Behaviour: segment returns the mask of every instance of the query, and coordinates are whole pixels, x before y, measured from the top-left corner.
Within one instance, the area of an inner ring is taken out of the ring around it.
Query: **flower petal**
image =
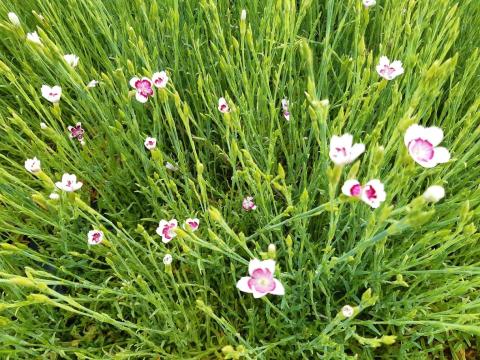
[[[285,289],[283,285],[279,280],[275,279],[273,279],[275,286],[274,290],[270,291],[271,294],[276,295],[284,295],[285,293]]]
[[[433,159],[435,163],[445,163],[449,161],[451,157],[450,153],[447,148],[441,147],[436,147],[434,150],[434,157]]]
[[[440,144],[443,139],[443,131],[441,128],[435,127],[431,127],[424,129],[424,132],[425,140],[429,141],[433,146],[436,146]]]
[[[143,96],[140,92],[137,91],[135,96],[136,100],[142,103],[146,103],[148,101],[148,97]]]
[[[237,282],[236,286],[240,291],[248,293],[252,293],[253,292],[250,288],[248,284],[248,283],[251,278],[249,277],[243,277]]]
[[[129,82],[130,86],[134,88],[135,88],[135,86],[136,82],[140,79],[137,77],[133,77]]]

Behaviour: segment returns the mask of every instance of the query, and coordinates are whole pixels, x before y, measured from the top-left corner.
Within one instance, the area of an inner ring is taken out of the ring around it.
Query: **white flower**
[[[242,9],[240,19],[242,20],[240,21],[245,21],[246,19],[247,14],[246,9]]]
[[[25,162],[25,169],[31,173],[36,174],[34,173],[39,173],[41,170],[41,162],[35,157],[32,159],[27,159]]]
[[[74,68],[78,65],[79,59],[79,57],[73,54],[68,54],[63,56],[67,64]]]
[[[58,103],[60,100],[62,93],[62,89],[59,85],[51,87],[47,85],[43,85],[41,89],[42,96],[49,101],[53,103]]]
[[[242,200],[242,207],[245,211],[250,212],[248,211],[256,210],[257,207],[254,202],[254,198],[250,196],[247,197]]]
[[[35,31],[31,33],[27,33],[27,40],[31,42],[35,43],[39,45],[42,45],[41,39],[36,31]]]
[[[386,193],[384,190],[384,185],[378,179],[374,179],[369,181],[366,185],[362,187],[361,196],[362,200],[373,208],[378,208],[382,202],[386,200]]]
[[[440,147],[438,146],[443,139],[443,130],[437,127],[432,127],[426,128],[417,124],[414,124],[409,127],[406,132],[404,138],[404,142],[408,149],[410,155],[411,155],[415,162],[426,168],[432,168],[439,164],[448,162],[450,159],[450,152],[444,147]]]
[[[445,191],[443,187],[439,185],[433,185],[426,189],[426,190],[423,195],[424,199],[428,202],[435,203],[439,201],[443,198],[445,197]]]
[[[376,0],[363,0],[363,5],[368,8],[368,7],[372,7],[372,6],[376,5]]]
[[[156,148],[156,144],[157,140],[156,139],[151,137],[147,137],[144,143],[145,147],[149,150],[152,150]]]
[[[347,133],[341,136],[332,136],[330,143],[330,152],[329,154],[332,161],[337,165],[344,165],[349,164],[356,160],[365,150],[365,145],[361,143],[353,144],[353,136]]]
[[[154,93],[152,86],[152,81],[149,79],[145,77],[141,78],[141,79],[137,77],[133,77],[129,82],[132,87],[136,89],[136,94],[135,96],[136,100],[142,103],[146,103],[148,101],[149,97],[153,97]]]
[[[9,12],[8,15],[8,17],[11,23],[16,26],[20,26],[20,21],[17,15],[13,12]]]
[[[266,260],[262,261],[257,259],[252,259],[249,264],[249,276],[243,277],[237,282],[236,286],[240,291],[253,294],[254,298],[259,298],[268,294],[279,295],[285,295],[285,290],[283,284],[274,277],[275,267],[275,260]]]
[[[158,88],[165,88],[168,82],[169,78],[165,71],[160,71],[162,72],[157,72],[153,74],[152,79],[153,84]]]
[[[92,80],[87,84],[87,88],[93,88],[97,86],[99,82],[96,80]]]
[[[377,71],[379,75],[387,80],[392,80],[398,76],[404,73],[404,68],[403,70],[402,62],[398,60],[396,60],[390,63],[390,61],[386,56],[382,56],[379,61],[379,63],[376,68]]]
[[[76,175],[65,173],[62,177],[62,181],[60,182],[56,182],[55,186],[61,190],[68,192],[72,192],[78,190],[83,186],[83,182],[77,182],[77,178]]]
[[[88,232],[88,239],[87,241],[89,245],[96,245],[100,244],[103,240],[104,236],[104,234],[102,231],[98,230],[92,230]]]
[[[228,113],[230,110],[229,106],[225,98],[221,97],[218,102],[218,110],[223,113]]]
[[[354,311],[353,307],[349,305],[345,305],[341,310],[343,316],[347,318],[348,318],[354,315]]]
[[[178,225],[177,221],[178,220],[174,219],[169,220],[171,221],[161,220],[157,229],[156,228],[156,233],[162,237],[162,241],[163,243],[167,243],[171,241],[177,235],[175,231],[177,229]]]
[[[166,162],[165,166],[168,170],[173,171],[178,171],[178,167],[169,162]]]
[[[163,263],[166,265],[170,265],[172,263],[173,259],[172,255],[170,254],[166,254],[163,259]]]
[[[185,223],[183,227],[185,230],[190,229],[192,232],[197,230],[199,227],[200,222],[198,218],[189,218],[185,220]]]
[[[40,124],[40,128],[44,130],[44,129],[48,129],[46,128],[48,127],[46,123],[42,122]]]
[[[54,192],[50,194],[49,197],[52,200],[58,200],[60,197],[61,196],[57,193]]]

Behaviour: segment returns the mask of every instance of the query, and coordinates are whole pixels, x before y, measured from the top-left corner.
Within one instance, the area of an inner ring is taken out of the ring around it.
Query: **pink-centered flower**
[[[156,148],[157,139],[151,137],[147,137],[144,143],[145,147],[149,150],[152,150]]]
[[[218,110],[223,113],[228,113],[230,110],[229,106],[225,98],[221,97],[218,102]]]
[[[353,136],[347,133],[341,136],[332,136],[330,143],[330,152],[329,154],[332,161],[337,165],[344,165],[349,164],[356,160],[365,150],[365,145],[360,143],[356,144],[353,144]]]
[[[152,82],[149,78],[144,77],[141,79],[137,77],[133,77],[130,81],[130,85],[134,88],[136,89],[136,97],[135,95],[136,100],[142,103],[146,103],[148,101],[149,97],[152,97],[154,93],[152,86]]]
[[[342,187],[342,193],[350,197],[360,197],[362,189],[362,187],[359,181],[355,179],[351,179],[346,181]]]
[[[199,227],[200,222],[198,218],[189,218],[185,220],[184,229],[189,229],[192,231],[196,231]]]
[[[368,182],[363,186],[361,192],[361,196],[360,194],[362,200],[373,208],[378,208],[386,199],[386,193],[384,190],[384,185],[377,179],[373,179]]]
[[[437,146],[443,139],[443,131],[437,127],[432,127],[426,128],[417,124],[409,126],[405,134],[404,141],[408,149],[410,155],[411,155],[415,162],[426,168],[430,168],[435,167],[437,164],[449,162],[450,158],[450,153],[446,148]]]
[[[41,162],[35,157],[32,159],[27,159],[25,162],[25,169],[29,172],[35,174],[35,173],[39,173],[41,170]]]
[[[102,231],[98,230],[92,230],[88,232],[88,244],[91,245],[96,245],[100,244],[103,240],[104,236],[104,234]]]
[[[375,5],[376,5],[376,0],[363,0],[363,4],[366,8],[371,7]]]
[[[62,89],[59,85],[51,87],[47,85],[43,85],[41,88],[41,92],[43,97],[47,100],[53,103],[58,103],[60,100],[62,93]]]
[[[162,241],[163,243],[167,243],[171,241],[177,235],[175,231],[177,229],[178,225],[177,221],[176,219],[172,219],[169,221],[165,220],[161,220],[156,230],[157,234],[161,236],[162,237]]]
[[[387,80],[392,80],[398,76],[404,73],[404,68],[403,70],[402,62],[398,60],[391,62],[390,61],[386,56],[382,56],[379,61],[379,63],[376,68],[377,72],[379,75]]]
[[[153,74],[152,79],[153,84],[158,88],[165,88],[168,82],[169,78],[165,71],[160,71],[162,72],[157,72]]]
[[[245,211],[249,212],[248,211],[256,210],[257,207],[254,202],[254,198],[250,196],[247,197],[242,200],[242,207]]]
[[[81,125],[81,122],[77,122],[75,126],[68,126],[68,131],[70,132],[69,137],[72,139],[76,139],[80,142],[84,141],[83,140],[85,131],[84,130]]]
[[[76,175],[65,173],[62,177],[62,181],[55,184],[58,189],[68,192],[73,192],[80,189],[83,185],[82,181],[78,183]]]
[[[284,295],[285,291],[284,287],[279,280],[274,278],[275,266],[275,260],[266,260],[262,261],[257,259],[252,259],[249,264],[249,276],[243,277],[237,282],[236,286],[240,291],[253,294],[254,298],[259,298],[268,294],[279,295]]]

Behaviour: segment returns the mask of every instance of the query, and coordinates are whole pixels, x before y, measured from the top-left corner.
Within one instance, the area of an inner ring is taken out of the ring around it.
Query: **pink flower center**
[[[432,160],[434,153],[434,146],[428,141],[419,138],[411,141],[409,145],[409,151],[412,156],[413,157],[418,160],[425,162]]]
[[[58,93],[54,92],[50,92],[49,95],[51,97],[55,97],[59,94]]]
[[[82,140],[83,138],[84,133],[84,129],[80,126],[82,125],[78,125],[74,127],[72,127],[71,126],[70,131],[73,138],[77,138],[78,140]]]
[[[340,155],[344,157],[348,156],[347,155],[347,152],[345,147],[338,148],[337,146],[336,150],[338,154],[337,155],[337,156]]]
[[[160,77],[155,80],[155,84],[160,86],[164,83],[165,79],[162,77]]]
[[[66,182],[66,186],[68,187],[72,187],[72,182],[73,181],[69,180]]]
[[[254,270],[251,277],[248,281],[248,285],[250,289],[254,289],[260,293],[265,293],[273,291],[275,289],[276,285],[273,278],[273,274],[267,269],[259,269]]]
[[[173,237],[172,231],[175,227],[175,225],[173,224],[168,224],[167,226],[166,224],[162,230],[162,235],[167,239],[172,239]]]
[[[360,184],[356,184],[352,186],[350,190],[350,194],[355,197],[360,195],[361,191],[361,186]]]
[[[196,229],[198,227],[198,223],[193,221],[189,221],[191,222],[187,222],[188,224],[192,229]]]
[[[226,104],[222,104],[220,107],[220,108],[222,112],[226,112],[228,110],[228,106]]]
[[[370,185],[368,185],[368,187],[365,193],[366,193],[367,198],[370,200],[375,199],[377,198],[377,194],[375,189]]]
[[[153,89],[152,89],[150,81],[146,80],[139,80],[135,82],[135,87],[140,94],[145,97],[149,97],[149,96],[153,95]]]
[[[99,233],[94,233],[92,237],[92,241],[96,243],[100,242],[101,234]]]
[[[380,73],[384,75],[392,75],[395,71],[396,70],[395,68],[390,66],[391,65],[384,65],[383,69],[380,70]]]

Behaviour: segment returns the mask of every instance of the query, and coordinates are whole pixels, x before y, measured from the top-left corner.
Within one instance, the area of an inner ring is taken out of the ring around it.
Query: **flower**
[[[176,219],[171,219],[170,221],[162,220],[161,220],[157,229],[156,230],[157,234],[161,236],[162,237],[162,241],[163,243],[167,243],[171,241],[176,235],[175,230],[178,226],[177,221]]]
[[[152,150],[156,148],[156,144],[157,140],[156,139],[151,137],[147,137],[144,143],[145,147],[149,150]]]
[[[403,70],[402,62],[398,60],[394,60],[391,64],[389,60],[386,56],[382,56],[379,61],[379,63],[376,68],[377,71],[380,76],[388,80],[392,80],[396,77],[404,73],[404,68]]]
[[[41,162],[35,157],[32,159],[27,159],[25,162],[25,169],[31,173],[36,174],[34,173],[39,173],[41,170]]]
[[[361,194],[362,189],[361,185],[359,181],[355,179],[350,179],[345,182],[341,189],[343,194],[350,197],[359,197]]]
[[[68,126],[68,130],[70,131],[70,135],[68,136],[72,139],[75,138],[79,141],[82,142],[83,140],[85,130],[83,129],[80,122],[77,122],[75,126]]]
[[[61,190],[68,192],[72,192],[78,190],[83,186],[83,182],[77,182],[77,178],[76,175],[65,173],[62,177],[62,181],[60,182],[56,182],[55,186]]]
[[[283,99],[282,100],[282,106],[283,114],[284,118],[288,121],[290,120],[290,113],[288,109],[289,109],[289,101],[285,98]]]
[[[91,245],[96,245],[100,244],[103,240],[104,236],[103,232],[99,230],[92,230],[88,232],[88,244]]]
[[[434,185],[427,188],[423,195],[423,197],[427,203],[428,202],[435,203],[439,201],[443,198],[445,197],[445,191],[443,187],[439,185]]]
[[[148,98],[153,96],[154,92],[153,91],[152,85],[152,81],[144,76],[141,80],[137,77],[133,77],[130,81],[130,85],[136,89],[136,100],[142,103],[143,103],[147,102]]]
[[[166,254],[163,259],[163,263],[166,265],[170,265],[172,263],[173,259],[172,255],[170,254]]]
[[[43,85],[41,88],[41,92],[43,97],[47,100],[53,103],[58,103],[60,100],[62,93],[62,88],[58,85],[51,87],[47,85]]]
[[[87,88],[93,88],[97,86],[99,82],[96,80],[92,80],[87,84]]]
[[[349,305],[344,305],[341,310],[342,314],[345,318],[350,318],[354,313],[354,309],[353,307]]]
[[[74,68],[78,65],[79,59],[79,57],[73,54],[68,54],[63,56],[67,64]]]
[[[166,168],[171,171],[178,171],[178,166],[175,165],[169,162],[166,162],[165,165]]]
[[[372,6],[376,5],[376,0],[363,0],[363,5],[368,8],[368,7],[372,7]]]
[[[42,45],[41,39],[36,31],[35,31],[31,33],[27,33],[27,40],[31,42],[35,43],[39,45]]]
[[[218,110],[223,113],[227,113],[231,110],[230,109],[225,98],[221,97],[218,102]]]
[[[253,294],[254,298],[259,298],[268,294],[279,295],[284,295],[285,291],[284,287],[279,280],[274,278],[275,264],[275,260],[266,260],[262,261],[255,258],[249,262],[249,276],[243,277],[237,282],[236,286],[240,291]]]
[[[449,162],[450,158],[450,153],[445,147],[436,147],[443,139],[443,131],[437,127],[432,127],[426,128],[417,124],[409,126],[405,134],[404,141],[408,149],[410,155],[411,155],[415,162],[426,168],[430,168],[435,167],[437,164]]]
[[[16,26],[20,26],[20,21],[17,15],[13,12],[9,12],[8,14],[8,18],[11,23]]]
[[[199,224],[200,222],[198,218],[189,218],[185,220],[184,229],[190,229],[191,231],[195,231],[199,228]]]
[[[246,19],[247,14],[246,9],[242,9],[240,19],[242,20],[240,21],[245,21]]]
[[[42,130],[47,129],[48,126],[47,125],[45,122],[41,122],[40,125],[40,127]]]
[[[360,143],[353,145],[353,136],[347,133],[339,137],[335,135],[331,137],[330,146],[330,157],[333,162],[337,165],[342,165],[349,164],[356,160],[365,150],[365,145]]]
[[[153,84],[158,88],[165,88],[168,82],[169,78],[164,70],[160,72],[157,72],[153,74],[152,79]]]
[[[50,194],[49,197],[52,200],[57,200],[61,197],[60,196],[58,193],[54,192]]]
[[[366,185],[362,187],[361,194],[361,199],[373,208],[378,208],[382,202],[386,200],[386,194],[384,190],[384,185],[378,179],[374,179],[369,181]]]
[[[242,207],[245,211],[249,212],[248,211],[254,210],[257,208],[253,200],[254,198],[250,196],[244,198],[242,202]]]

